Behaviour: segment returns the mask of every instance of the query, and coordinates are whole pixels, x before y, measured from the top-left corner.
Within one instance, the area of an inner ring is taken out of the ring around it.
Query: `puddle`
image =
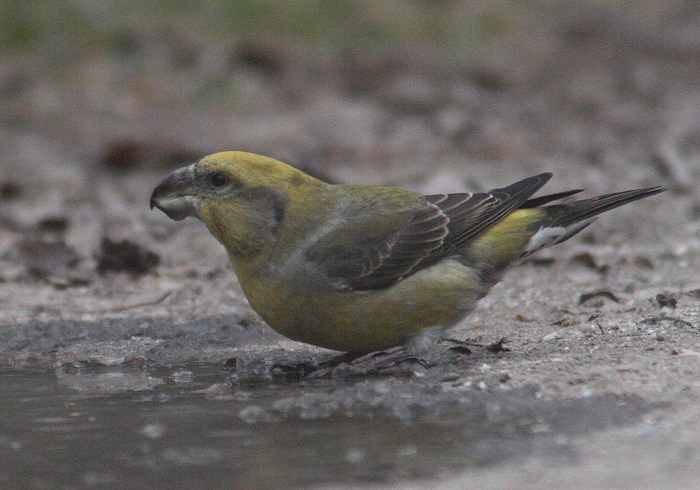
[[[566,438],[576,433],[636,422],[651,407],[638,397],[603,396],[552,402],[538,399],[535,388],[489,393],[473,389],[465,391],[449,385],[421,385],[414,380],[377,378],[343,382],[329,381],[243,386],[230,385],[218,365],[144,368],[66,367],[45,371],[0,371],[0,486],[45,489],[81,488],[138,489],[165,488],[210,489],[215,488],[248,489],[297,488],[326,483],[391,482],[434,478],[535,454],[566,464],[576,461],[576,453],[567,445]]]

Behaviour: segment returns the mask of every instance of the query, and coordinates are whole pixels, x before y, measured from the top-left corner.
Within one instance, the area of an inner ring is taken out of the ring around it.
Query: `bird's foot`
[[[426,368],[424,361],[411,352],[406,346],[398,346],[387,350],[374,352],[368,354],[346,353],[319,365],[318,369],[314,370],[307,375],[306,379],[320,378],[325,377],[337,377],[360,376],[377,373],[397,366],[406,363],[417,363]]]

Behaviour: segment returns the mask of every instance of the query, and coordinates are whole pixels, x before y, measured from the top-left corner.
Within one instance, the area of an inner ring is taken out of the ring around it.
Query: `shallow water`
[[[520,455],[537,453],[564,462],[575,457],[558,436],[569,432],[567,417],[582,430],[633,421],[640,406],[603,398],[577,413],[577,404],[559,405],[560,417],[550,405],[537,405],[536,397],[522,396],[530,401],[506,407],[518,398],[481,397],[477,392],[460,398],[427,391],[405,405],[400,400],[408,398],[395,388],[408,381],[384,380],[326,381],[238,386],[231,384],[219,366],[179,366],[175,368],[117,368],[66,366],[53,370],[0,371],[0,484],[5,488],[33,488],[42,489],[95,488],[126,489],[169,488],[205,489],[220,488],[262,489],[303,487],[324,483],[379,482],[434,478],[469,468],[502,463]],[[616,405],[627,415],[619,419],[609,418]],[[604,413],[608,418],[601,422],[596,415]],[[589,423],[580,413],[593,415]]]

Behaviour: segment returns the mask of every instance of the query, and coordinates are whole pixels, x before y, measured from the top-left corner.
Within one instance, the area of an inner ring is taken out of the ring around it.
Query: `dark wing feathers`
[[[583,191],[583,189],[577,189],[554,194],[539,197],[531,199],[529,199],[522,204],[518,209],[530,209],[542,206],[549,203],[553,201],[560,200],[565,198],[579,193]]]
[[[357,244],[351,249],[346,246],[333,251],[322,247],[322,255],[312,249],[307,257],[323,267],[326,272],[340,287],[359,290],[379,289],[388,287],[405,277],[441,260],[503,219],[519,207],[551,178],[552,174],[544,173],[518,182],[508,187],[494,190],[488,193],[468,193],[425,196],[422,206],[418,207],[404,227],[388,236],[381,237],[380,244],[375,240],[362,244]]]
[[[660,186],[656,187],[639,189],[603,195],[570,203],[558,204],[546,207],[550,218],[546,224],[550,226],[566,227],[573,224],[590,218],[612,209],[623,205],[665,191],[665,187]]]
[[[388,287],[412,272],[423,258],[442,245],[445,238],[449,232],[447,226],[449,219],[438,207],[426,202],[424,206],[417,210],[406,226],[391,237],[391,245],[389,253],[382,257],[382,261],[374,268],[361,275],[347,276],[341,278],[351,289],[379,289]]]
[[[455,194],[449,195],[447,201],[440,201],[440,196],[425,196],[428,200],[433,202],[437,201],[438,205],[450,220],[448,227],[450,232],[444,246],[448,253],[473,239],[499,222],[521,206],[527,199],[544,185],[551,177],[552,173],[544,173],[520,181],[508,187],[500,189],[495,189],[488,193],[466,194]],[[449,207],[443,207],[442,202],[449,203]],[[435,260],[442,258],[446,254],[440,254]]]

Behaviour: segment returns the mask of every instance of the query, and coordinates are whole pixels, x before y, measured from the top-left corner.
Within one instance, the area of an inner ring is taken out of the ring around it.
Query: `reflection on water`
[[[165,383],[164,379],[152,376],[145,370],[132,371],[114,370],[87,374],[83,370],[63,368],[56,371],[59,385],[70,388],[80,393],[96,395],[103,394],[113,394],[134,391],[152,390],[156,387]]]
[[[477,394],[435,401],[429,408],[430,391],[394,412],[402,396],[392,397],[393,381],[326,382],[231,386],[216,366],[180,366],[176,368],[92,368],[68,366],[52,371],[9,371],[0,373],[1,432],[0,437],[0,486],[44,489],[86,487],[118,489],[182,488],[193,489],[229,488],[254,489],[302,487],[325,482],[376,482],[435,477],[471,467],[497,463],[533,451],[571,458],[560,438],[550,437],[561,417],[582,420],[581,413],[617,412],[628,414],[628,419],[610,419],[602,424],[629,422],[646,409],[635,400],[601,399],[580,411],[577,404],[560,405],[558,414],[548,405],[533,410],[531,402],[520,405],[491,395],[481,400]]]

